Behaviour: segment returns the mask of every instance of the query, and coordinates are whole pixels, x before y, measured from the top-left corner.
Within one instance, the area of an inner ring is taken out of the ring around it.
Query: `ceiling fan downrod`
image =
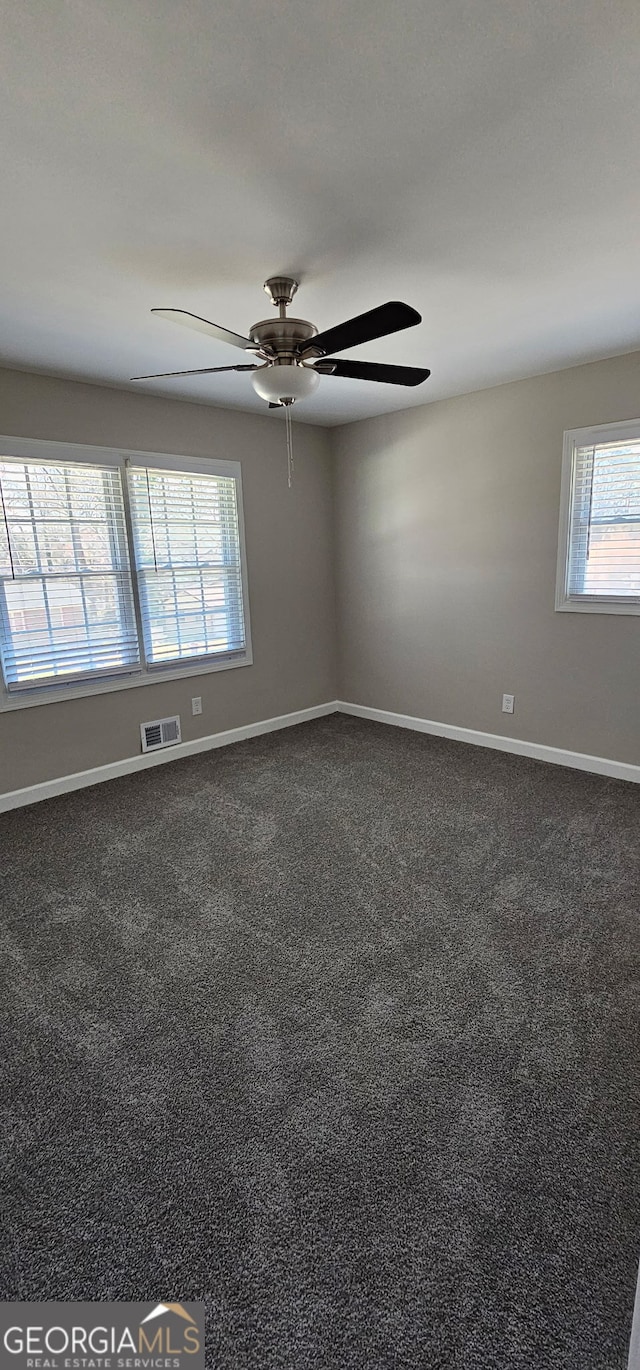
[[[272,277],[265,282],[263,288],[271,300],[272,304],[279,309],[279,318],[286,319],[286,311],[298,289],[299,284],[295,279],[287,277]]]

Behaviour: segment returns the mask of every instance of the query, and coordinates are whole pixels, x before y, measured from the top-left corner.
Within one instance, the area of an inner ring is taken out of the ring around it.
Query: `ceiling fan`
[[[298,282],[291,277],[277,276],[266,281],[264,288],[278,312],[278,318],[259,321],[251,327],[249,337],[244,337],[189,312],[177,309],[153,309],[151,313],[194,329],[233,346],[258,359],[249,363],[132,377],[133,381],[234,371],[250,371],[253,388],[273,408],[282,407],[288,408],[314,393],[322,374],[406,386],[418,386],[430,376],[430,370],[421,368],[346,360],[329,356],[329,352],[342,351],[421,323],[420,313],[404,303],[391,301],[319,334],[314,324],[301,319],[288,318],[286,312],[298,288]]]

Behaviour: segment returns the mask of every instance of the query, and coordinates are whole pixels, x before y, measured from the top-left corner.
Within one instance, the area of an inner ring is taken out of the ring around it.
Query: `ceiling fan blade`
[[[195,315],[188,311],[169,308],[155,308],[150,311],[155,315],[173,322],[178,323],[204,333],[213,338],[244,350],[252,349],[256,346],[251,340]]]
[[[257,364],[252,363],[199,369],[193,370],[177,371],[169,373],[156,373],[148,375],[136,376],[129,379],[132,381],[137,381],[149,379],[209,374],[233,371],[251,371],[255,369],[259,369]]]
[[[280,402],[270,402],[268,406],[271,409],[277,408],[284,407]]]
[[[417,386],[426,380],[431,374],[430,369],[344,360],[327,358],[319,360],[313,368],[323,374],[330,374],[341,377],[374,381],[406,386]]]
[[[305,345],[305,349],[319,349],[324,355],[334,351],[341,351],[416,325],[422,321],[419,313],[408,305],[398,301],[391,301],[315,336]]]

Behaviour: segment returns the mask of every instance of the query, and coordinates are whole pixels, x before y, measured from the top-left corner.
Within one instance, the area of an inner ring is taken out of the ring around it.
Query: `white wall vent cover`
[[[181,742],[180,716],[175,716],[141,724],[142,751],[146,752],[166,747]]]

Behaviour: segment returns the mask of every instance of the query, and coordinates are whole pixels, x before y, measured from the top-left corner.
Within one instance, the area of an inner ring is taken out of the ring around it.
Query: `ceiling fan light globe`
[[[278,403],[285,398],[297,401],[308,398],[316,389],[319,383],[319,375],[311,368],[298,365],[281,365],[262,368],[251,375],[251,382],[256,393],[267,402]]]

